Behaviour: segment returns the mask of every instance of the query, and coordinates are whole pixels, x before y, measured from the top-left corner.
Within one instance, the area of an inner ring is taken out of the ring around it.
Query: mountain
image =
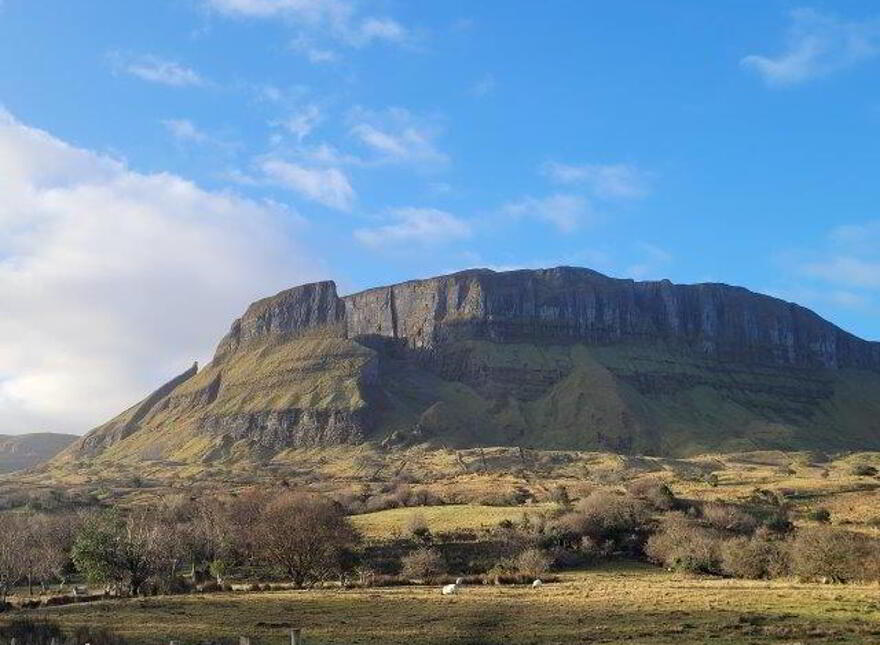
[[[759,449],[880,449],[880,343],[861,340],[798,305],[724,284],[677,285],[665,280],[644,282],[611,278],[586,268],[561,268],[502,272],[480,269],[382,287],[340,297],[333,282],[306,284],[253,303],[220,342],[213,360],[201,370],[192,367],[125,412],[89,433],[55,460],[55,465],[160,461],[200,465],[284,459],[290,449],[379,441],[387,446],[424,441],[448,447],[504,445],[549,449],[609,450],[678,456],[702,452]]]
[[[80,437],[74,435],[51,433],[32,433],[34,434],[10,435],[0,435],[0,473],[6,473],[26,469],[46,461],[57,455]]]

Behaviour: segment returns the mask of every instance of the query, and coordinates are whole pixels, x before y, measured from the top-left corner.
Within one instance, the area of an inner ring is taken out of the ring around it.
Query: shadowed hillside
[[[7,473],[32,467],[50,459],[55,456],[80,437],[74,435],[50,433],[35,433],[19,435],[0,435],[0,473]]]

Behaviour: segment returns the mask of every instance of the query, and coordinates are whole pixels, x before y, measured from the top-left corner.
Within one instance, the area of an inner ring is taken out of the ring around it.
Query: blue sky
[[[302,281],[333,277],[344,291],[475,266],[500,268],[580,264],[620,277],[738,284],[803,304],[862,337],[880,340],[880,183],[877,179],[880,125],[880,7],[871,2],[718,1],[524,2],[301,0],[77,0],[0,0],[0,190],[0,295],[11,310],[0,330],[0,431],[85,430],[197,358],[204,361],[229,323],[250,301]]]

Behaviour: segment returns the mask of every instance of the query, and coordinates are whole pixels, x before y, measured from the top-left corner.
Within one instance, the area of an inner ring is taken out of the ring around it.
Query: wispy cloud
[[[638,242],[635,247],[638,258],[636,262],[628,266],[625,270],[625,276],[638,280],[651,279],[661,279],[665,277],[664,273],[673,261],[673,255],[668,251],[654,244],[643,242]]]
[[[470,87],[471,95],[481,98],[492,94],[496,88],[496,81],[493,75],[489,74],[486,74]]]
[[[430,208],[405,207],[392,210],[390,216],[392,222],[371,228],[362,228],[355,231],[355,238],[366,246],[374,248],[415,244],[421,246],[445,243],[470,237],[473,230],[468,222],[446,211]]]
[[[149,82],[161,84],[173,87],[204,86],[208,83],[200,74],[193,69],[176,62],[168,60],[149,54],[127,59],[120,54],[115,53],[110,56],[116,69],[128,74]]]
[[[284,20],[299,32],[291,42],[292,48],[305,54],[310,61],[318,63],[336,61],[339,56],[338,52],[324,43],[328,42],[354,48],[360,48],[376,43],[387,43],[397,45],[411,45],[417,40],[412,31],[391,17],[364,14],[355,2],[347,0],[204,0],[204,5],[214,11],[230,17],[234,17]]]
[[[306,199],[336,210],[349,211],[353,206],[356,194],[344,172],[337,168],[311,168],[279,159],[270,158],[262,161],[260,168],[270,182],[293,191]]]
[[[631,199],[643,197],[648,194],[651,177],[649,173],[629,164],[593,164],[575,165],[551,161],[542,165],[541,172],[555,183],[567,185],[579,185],[584,187],[595,196],[606,199]]]
[[[211,138],[191,121],[187,119],[166,119],[161,122],[167,131],[177,140],[196,143],[207,143]]]
[[[551,223],[559,230],[567,233],[575,230],[591,219],[594,214],[589,202],[583,197],[575,194],[559,193],[542,198],[527,197],[507,204],[501,209],[506,215],[518,218],[528,217],[540,219]]]
[[[322,113],[319,107],[314,104],[309,104],[293,111],[284,118],[273,123],[278,125],[301,141],[310,134],[323,119]]]
[[[353,109],[347,120],[351,123],[350,134],[375,155],[375,160],[380,163],[393,163],[423,166],[442,166],[449,162],[448,156],[437,148],[436,140],[442,131],[435,119],[420,117],[403,108],[393,107],[379,112],[359,108]]]
[[[880,20],[849,21],[808,8],[798,8],[789,13],[791,22],[786,38],[786,49],[776,56],[750,55],[740,60],[743,67],[756,71],[769,86],[791,86],[847,68],[877,56],[880,52]]]
[[[826,247],[823,251],[810,253],[806,258],[803,257],[795,264],[801,274],[832,284],[853,289],[880,290],[880,221],[873,221],[858,225],[848,225],[835,228],[828,235]]]

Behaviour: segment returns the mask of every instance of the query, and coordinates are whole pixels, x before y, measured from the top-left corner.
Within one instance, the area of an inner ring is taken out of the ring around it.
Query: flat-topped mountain
[[[501,272],[479,269],[373,289],[341,297],[331,281],[298,286],[252,304],[220,342],[213,360],[200,371],[194,366],[121,415],[89,433],[56,460],[58,465],[97,460],[167,460],[204,463],[283,459],[286,449],[364,442],[428,442],[448,446],[505,445],[554,449],[596,449],[678,455],[703,451],[766,448],[880,449],[880,343],[861,340],[796,304],[722,284],[675,285],[668,281],[637,282],[611,278],[585,268],[562,268]]]
[[[55,456],[79,438],[75,435],[54,433],[33,433],[17,435],[0,435],[0,473],[6,473],[30,468],[50,459]]]

